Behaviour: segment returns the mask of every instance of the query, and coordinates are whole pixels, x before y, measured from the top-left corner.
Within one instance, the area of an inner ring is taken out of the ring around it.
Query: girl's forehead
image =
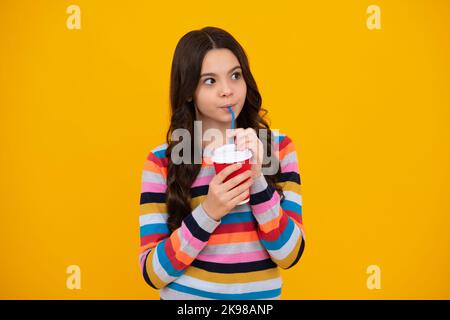
[[[236,56],[228,49],[212,49],[206,54],[203,60],[202,67],[202,72],[215,72],[213,73],[222,72],[228,72],[230,68],[240,64]]]

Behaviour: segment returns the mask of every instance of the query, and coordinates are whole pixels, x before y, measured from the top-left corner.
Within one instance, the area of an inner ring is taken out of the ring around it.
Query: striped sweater
[[[277,157],[280,161],[281,179],[278,183],[282,186],[284,197],[283,201],[277,192],[268,185],[264,175],[255,179],[250,190],[250,202],[237,206],[219,221],[212,219],[203,209],[201,203],[207,195],[209,182],[215,174],[214,168],[210,161],[203,161],[200,171],[191,188],[192,199],[191,204],[192,212],[183,221],[179,228],[170,233],[167,224],[168,213],[165,201],[167,169],[166,144],[162,144],[151,151],[146,158],[143,169],[140,202],[140,269],[144,279],[152,287],[159,290],[161,299],[175,300],[216,299],[222,300],[267,299],[280,299],[282,284],[282,280],[279,268],[288,269],[297,263],[304,250],[305,240],[302,219],[302,201],[297,156],[293,142],[286,135],[276,134],[274,140],[278,145]]]

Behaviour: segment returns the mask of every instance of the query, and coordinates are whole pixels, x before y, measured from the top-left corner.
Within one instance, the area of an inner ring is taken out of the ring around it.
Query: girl
[[[288,269],[297,263],[303,252],[305,244],[302,220],[302,201],[296,151],[289,137],[271,131],[268,124],[260,114],[262,101],[243,48],[229,33],[218,28],[207,27],[200,30],[192,31],[183,36],[177,45],[172,62],[170,90],[171,120],[166,138],[167,142],[155,148],[148,154],[143,169],[140,205],[140,266],[143,277],[150,286],[159,290],[161,299],[280,299],[282,282],[279,268]],[[231,165],[216,175],[207,151],[227,142],[230,137],[234,140],[238,150],[249,149],[253,153],[251,170],[246,171],[225,182],[227,176],[238,169],[239,165]],[[172,138],[175,129],[186,129],[194,139],[189,155],[190,161],[179,163],[173,159],[173,151],[181,141]],[[220,130],[223,138],[210,143],[202,136],[195,138],[194,125],[195,121],[201,121],[203,131],[210,129]],[[278,166],[275,174],[264,174],[266,154],[270,151],[275,154]],[[235,115],[235,128],[229,136],[226,129],[231,127],[232,116],[228,108],[231,104]],[[266,129],[268,133],[264,138],[258,134],[259,129]],[[238,204],[250,194],[250,202],[243,204]],[[202,163],[193,161],[200,151]]]

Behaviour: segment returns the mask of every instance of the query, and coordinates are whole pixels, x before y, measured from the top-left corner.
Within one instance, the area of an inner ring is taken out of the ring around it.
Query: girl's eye
[[[232,75],[236,75],[239,77],[236,79],[239,79],[241,75],[240,74],[239,72],[236,72]]]
[[[204,83],[210,85],[208,84],[213,84],[211,83],[206,82],[210,80],[212,81],[216,81],[212,78],[208,78],[206,79],[205,79]],[[240,72],[236,72],[232,75],[235,76],[233,75],[237,75],[237,79],[236,80],[240,79],[241,75]]]

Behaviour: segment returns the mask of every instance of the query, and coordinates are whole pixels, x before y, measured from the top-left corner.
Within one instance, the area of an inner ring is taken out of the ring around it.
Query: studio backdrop
[[[272,128],[279,129],[295,142],[302,185],[302,213],[307,243],[300,261],[291,269],[283,270],[282,299],[450,299],[450,59],[450,2],[442,0],[306,1],[128,1],[2,0],[0,10],[0,299],[159,299],[158,292],[145,282],[139,268],[139,208],[142,168],[149,151],[164,141],[169,122],[169,88],[171,63],[176,44],[185,33],[211,25],[229,31],[244,47]]]

